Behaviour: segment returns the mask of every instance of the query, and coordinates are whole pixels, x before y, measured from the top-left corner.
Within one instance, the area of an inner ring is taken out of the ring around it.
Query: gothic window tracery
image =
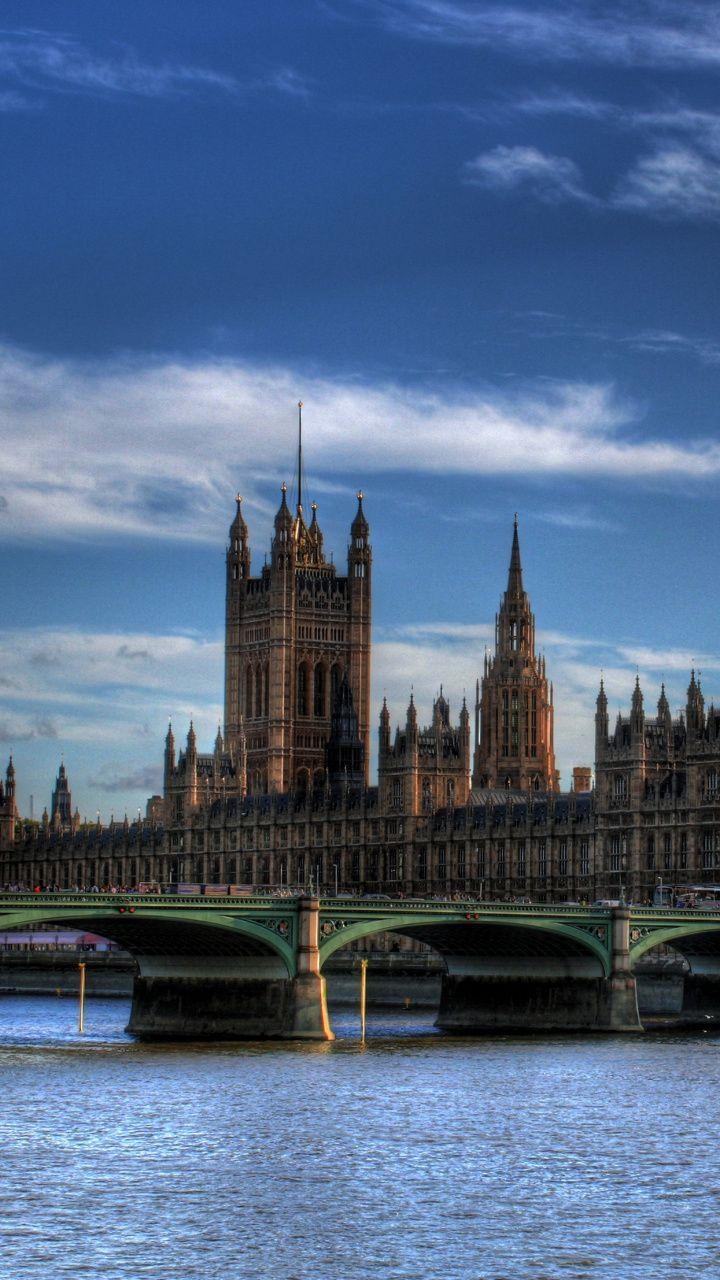
[[[315,667],[314,674],[313,705],[313,710],[314,716],[321,718],[325,716],[325,669],[322,663],[318,663]]]
[[[298,669],[297,692],[297,714],[305,717],[308,713],[308,670],[307,663],[303,662]]]

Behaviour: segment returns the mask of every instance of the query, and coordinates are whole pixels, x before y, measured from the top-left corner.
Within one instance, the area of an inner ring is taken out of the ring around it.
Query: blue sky
[[[262,565],[282,480],[293,483],[296,400],[305,400],[305,466],[328,546],[342,564],[357,487],[363,487],[375,554],[375,709],[386,694],[395,721],[403,716],[412,683],[422,721],[441,682],[456,715],[464,692],[471,698],[506,577],[514,512],[518,511],[525,575],[555,691],[557,756],[565,784],[574,763],[592,763],[594,698],[602,669],[613,711],[627,706],[637,670],[651,710],[664,680],[674,710],[683,704],[690,666],[700,668],[706,697],[720,699],[720,645],[717,638],[720,145],[720,17],[712,3],[489,4],[444,0],[330,0],[102,5],[5,1],[0,34],[0,129],[3,181],[0,221],[0,408],[2,414],[0,751],[15,754],[21,808],[41,813],[62,756],[81,814],[132,814],[158,786],[167,717],[182,737],[191,715],[208,749],[221,716],[225,542],[236,490],[243,492],[256,570]]]

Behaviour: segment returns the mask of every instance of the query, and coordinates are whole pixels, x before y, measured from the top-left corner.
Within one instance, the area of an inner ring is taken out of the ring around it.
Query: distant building
[[[559,776],[555,767],[552,686],[548,685],[544,658],[535,653],[535,620],[523,583],[517,520],[516,516],[507,586],[496,618],[494,655],[485,658],[484,675],[476,700],[476,743],[472,781],[474,788],[497,788],[538,792],[559,791]]]
[[[595,862],[597,879],[617,896],[621,885],[627,893],[648,897],[659,880],[666,884],[715,883],[720,879],[720,710],[711,705],[706,710],[700,684],[692,671],[684,713],[673,719],[663,685],[654,718],[646,716],[639,678],[635,685],[629,715],[619,715],[610,733],[607,698],[602,680],[596,706]]]
[[[692,674],[684,715],[673,719],[663,689],[656,718],[646,718],[638,680],[628,716],[620,716],[611,734],[603,684],[597,700],[595,790],[588,765],[574,767],[571,791],[561,792],[555,763],[553,690],[535,643],[535,621],[523,583],[517,518],[514,524],[508,578],[496,620],[495,647],[476,686],[474,744],[465,700],[455,724],[441,684],[427,725],[421,728],[412,692],[403,724],[392,730],[385,702],[378,718],[378,785],[369,787],[372,555],[361,493],[350,529],[346,576],[327,560],[314,504],[309,526],[304,519],[301,486],[293,515],[283,486],[268,564],[253,578],[248,534],[239,497],[227,552],[225,722],[210,752],[199,751],[192,723],[179,751],[170,726],[165,743],[163,795],[150,798],[145,820],[83,825],[71,810],[70,784],[63,763],[42,825],[18,821],[12,760],[0,793],[0,879],[7,883],[68,887],[159,881],[265,885],[340,886],[355,892],[421,894],[475,894],[549,901],[652,897],[656,883],[720,882],[720,711],[705,706],[699,683]]]

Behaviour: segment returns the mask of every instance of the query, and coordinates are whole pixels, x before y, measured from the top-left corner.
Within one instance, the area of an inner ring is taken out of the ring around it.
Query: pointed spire
[[[231,537],[246,538],[248,533],[248,529],[243,517],[241,508],[243,499],[241,493],[237,493],[235,498],[236,504],[236,513],[231,528]]]
[[[298,402],[298,491],[297,512],[298,516],[302,516],[302,413],[303,403],[300,399]]]
[[[354,536],[358,536],[362,535],[366,537],[369,531],[369,525],[365,516],[363,508],[363,501],[364,495],[361,489],[357,493],[358,508],[355,517],[351,526],[351,530]]]
[[[283,481],[281,488],[281,503],[275,518],[275,531],[292,526],[292,518],[287,503],[287,483]]]
[[[507,595],[516,598],[523,595],[523,586],[518,527],[518,517],[516,512],[514,519],[513,538],[508,578]]]

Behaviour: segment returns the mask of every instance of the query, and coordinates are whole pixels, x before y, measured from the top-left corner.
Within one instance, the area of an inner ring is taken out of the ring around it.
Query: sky
[[[717,592],[720,365],[720,17],[714,3],[666,0],[618,3],[483,3],[478,0],[164,0],[159,4],[4,0],[0,33],[0,420],[3,428],[0,480],[0,765],[13,751],[21,812],[40,817],[63,759],[81,816],[133,816],[159,786],[168,718],[181,744],[192,716],[201,749],[210,750],[222,712],[225,547],[237,490],[243,494],[256,573],[264,563],[283,480],[293,486],[297,401],[302,398],[306,486],[339,567],[361,487],[374,553],[373,715],[387,696],[393,722],[403,721],[411,689],[423,724],[442,683],[454,719],[474,690],[507,576],[514,512],[518,513],[524,574],[554,690],[556,755],[565,787],[574,764],[593,764],[593,708],[602,671],[612,715],[627,709],[637,674],[652,714],[663,682],[675,713],[683,706],[691,667],[699,669],[706,699],[720,699]]]

